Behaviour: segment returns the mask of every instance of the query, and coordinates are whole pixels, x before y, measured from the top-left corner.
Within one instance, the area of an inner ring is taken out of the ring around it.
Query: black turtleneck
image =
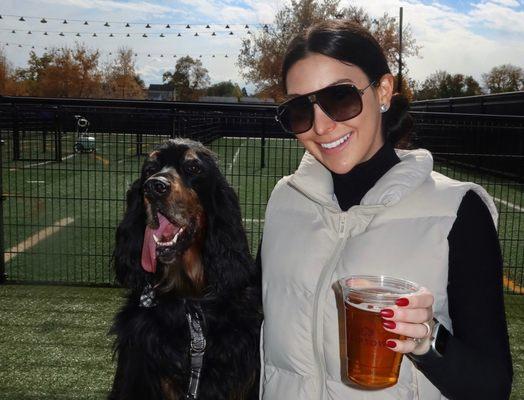
[[[504,307],[502,279],[502,258],[497,233],[487,206],[475,192],[469,191],[465,195],[457,212],[457,217],[448,237],[449,251],[448,292],[449,311],[452,322],[453,335],[448,342],[445,357],[439,358],[429,355],[416,357],[414,360],[423,374],[449,399],[508,399],[511,389],[512,369]],[[353,168],[350,172],[340,175],[332,172],[335,195],[342,210],[346,211],[351,207],[358,204],[365,195],[387,171],[400,161],[391,145],[386,144],[369,160]]]
[[[334,187],[334,192],[341,210],[346,211],[352,206],[360,204],[361,200],[364,196],[388,170],[400,161],[393,148],[390,144],[386,143],[383,147],[376,152],[369,160],[355,166],[350,172],[343,174],[337,174],[331,171]]]

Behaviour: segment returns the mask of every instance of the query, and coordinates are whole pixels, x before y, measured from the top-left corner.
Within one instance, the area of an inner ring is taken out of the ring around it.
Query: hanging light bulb
[[[148,57],[151,57],[150,53],[149,55],[148,53]]]
[[[199,37],[198,32],[197,32],[193,35],[196,36],[198,37],[198,35]]]
[[[162,34],[161,32],[160,37],[163,37],[161,38],[165,37],[163,33]]]
[[[210,29],[210,25],[206,25],[206,28],[209,29]]]
[[[142,36],[142,37],[147,38],[148,37],[147,34],[144,33]]]
[[[25,20],[23,16],[19,18],[20,23],[21,22],[25,22]]]
[[[79,37],[81,36],[80,33],[77,33],[76,36]]]
[[[11,33],[14,34],[17,32],[14,30],[13,29]]]
[[[84,25],[89,25],[87,19],[84,23]]]
[[[49,34],[46,32],[44,32],[44,35],[47,36]]]
[[[166,28],[166,29],[170,29],[171,28],[169,23],[168,25],[167,23]]]
[[[216,33],[214,32],[213,31],[212,36],[216,36]]]
[[[109,37],[114,37],[112,33],[110,33]]]
[[[228,58],[228,55],[226,53],[225,58]]]
[[[64,19],[63,24],[67,24],[68,23],[66,19]]]
[[[104,26],[106,27],[110,27],[110,24],[107,22],[105,22]]]
[[[181,37],[181,35],[182,34],[178,33],[177,37]]]
[[[151,28],[150,24],[149,23],[144,27],[147,28]]]
[[[233,35],[233,33],[234,32],[230,31],[229,35]]]
[[[28,31],[27,34],[32,34],[32,32],[30,31]]]
[[[251,33],[248,29],[247,34],[249,34],[250,36]]]
[[[112,52],[109,52],[110,57],[112,54]]]
[[[162,53],[160,56],[162,59],[164,57]]]
[[[47,23],[47,20],[44,18],[42,18],[40,22],[43,23]]]
[[[225,29],[230,29],[230,26],[228,25],[226,25]]]
[[[95,33],[94,32],[92,36],[94,37],[97,37],[97,34]]]
[[[126,37],[130,37],[130,35],[131,34],[127,33]]]
[[[130,24],[128,23],[126,23],[125,27],[128,28],[130,27]]]
[[[215,58],[215,55],[213,53],[212,58]]]
[[[63,32],[60,32],[59,36],[65,36]]]
[[[190,29],[190,25],[188,25],[190,24],[186,25],[186,29]]]

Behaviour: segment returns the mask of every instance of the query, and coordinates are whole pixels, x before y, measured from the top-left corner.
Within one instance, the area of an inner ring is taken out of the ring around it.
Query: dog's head
[[[221,287],[233,284],[246,272],[251,272],[252,263],[241,221],[237,197],[219,170],[215,155],[200,143],[185,139],[175,139],[167,142],[152,152],[143,165],[141,175],[128,192],[126,215],[117,230],[114,257],[118,281],[128,286],[141,287],[146,276],[154,276],[154,285],[159,293],[172,293],[182,296],[198,296],[211,289],[216,291]],[[234,269],[228,272],[225,268]]]

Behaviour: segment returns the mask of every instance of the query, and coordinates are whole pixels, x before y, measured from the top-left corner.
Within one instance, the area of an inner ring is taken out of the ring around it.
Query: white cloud
[[[524,19],[524,11],[517,10],[495,3],[497,2],[489,1],[491,2],[475,4],[473,10],[470,15],[484,25],[489,28],[498,30],[502,32],[524,34],[524,25],[522,22]],[[503,3],[499,1],[498,3]]]

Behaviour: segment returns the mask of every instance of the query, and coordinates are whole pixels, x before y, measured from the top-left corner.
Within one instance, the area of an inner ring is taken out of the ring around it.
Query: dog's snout
[[[144,191],[146,196],[155,197],[160,197],[165,195],[168,193],[170,185],[166,179],[161,177],[155,178],[150,178],[145,182],[144,187]]]

